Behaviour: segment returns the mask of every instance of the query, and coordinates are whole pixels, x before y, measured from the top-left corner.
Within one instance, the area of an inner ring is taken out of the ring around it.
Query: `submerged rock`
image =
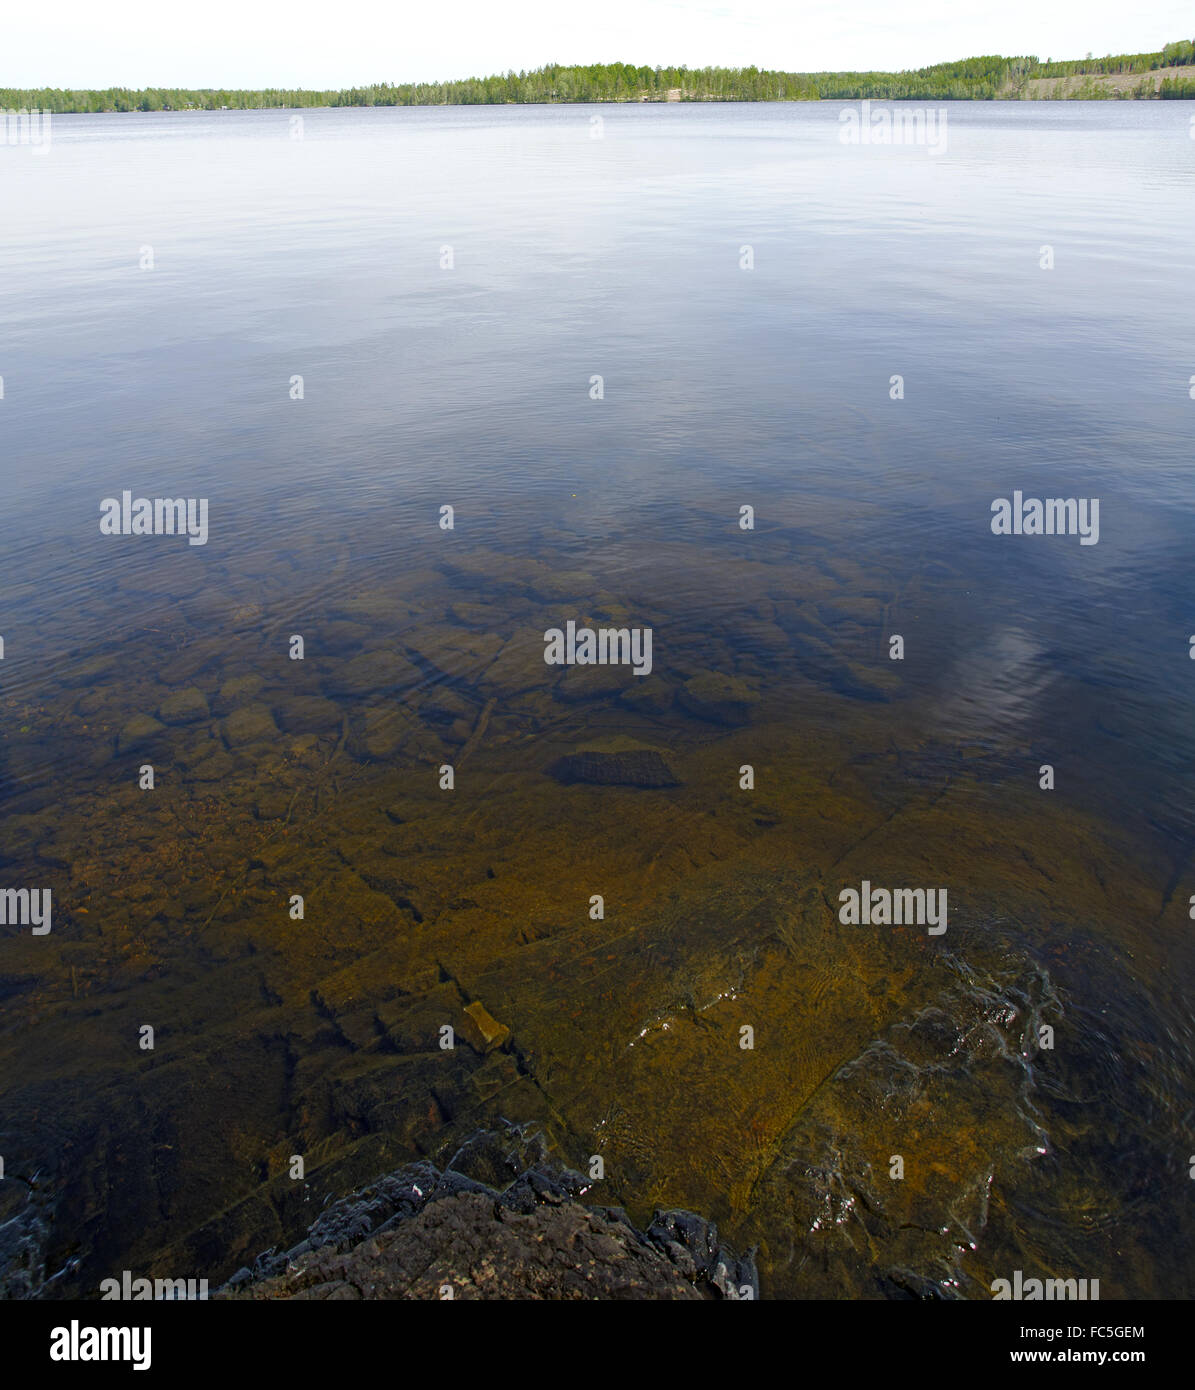
[[[481,678],[481,684],[488,691],[504,697],[512,696],[533,689],[550,685],[559,678],[560,668],[547,665],[544,659],[545,645],[539,630],[521,633],[507,642]]]
[[[340,727],[343,717],[341,709],[335,702],[319,696],[297,695],[285,701],[280,707],[278,712],[281,725],[287,732],[300,734],[313,733],[317,734],[334,731]]]
[[[640,680],[626,666],[575,666],[568,669],[554,689],[555,698],[567,702],[576,702],[615,696],[628,689],[631,683]]]
[[[660,750],[645,745],[636,745],[628,740],[611,740],[609,745],[580,749],[559,759],[549,770],[562,783],[585,783],[597,785],[620,785],[647,788],[672,787],[681,784]]]
[[[220,687],[213,706],[216,715],[226,715],[254,700],[264,685],[264,680],[256,674],[247,674],[229,679]]]
[[[449,613],[455,621],[466,626],[480,628],[490,631],[497,631],[503,620],[503,611],[488,605],[465,601],[453,603],[449,607]]]
[[[211,755],[204,758],[193,768],[190,774],[192,780],[199,782],[221,782],[234,775],[236,768],[235,760],[226,752],[221,749]]]
[[[505,645],[505,639],[493,632],[473,632],[446,623],[426,626],[404,634],[403,640],[407,648],[430,666],[453,679],[472,681],[491,663]]]
[[[333,695],[362,695],[413,686],[420,682],[420,672],[402,653],[384,648],[362,653],[344,662],[331,665],[326,678],[326,688]]]
[[[693,677],[680,688],[680,701],[687,711],[700,719],[732,726],[747,723],[753,706],[758,703],[759,697],[742,679],[714,672],[704,672]]]
[[[362,651],[371,634],[369,627],[363,624],[342,620],[333,620],[322,623],[315,630],[308,649],[312,652],[340,657]]]
[[[629,686],[623,689],[620,697],[623,703],[643,714],[656,715],[665,713],[672,705],[673,693],[667,683],[654,676],[637,679]]]
[[[141,714],[133,717],[125,723],[118,734],[117,743],[118,752],[122,753],[148,742],[159,734],[164,732],[166,725],[149,715]]]
[[[861,670],[843,658],[828,644],[809,634],[794,634],[792,640],[795,653],[802,670],[809,678],[829,686],[839,693],[852,698],[875,701],[889,700],[894,681],[888,672]]]
[[[366,710],[353,724],[348,742],[349,754],[360,760],[383,759],[391,757],[410,738],[416,727],[416,721],[409,711],[399,706],[383,705]]]
[[[486,1052],[502,1046],[511,1038],[511,1031],[508,1026],[498,1023],[480,1001],[475,1001],[466,1007],[465,1012],[469,1017],[479,1033]]]
[[[225,718],[221,726],[224,738],[230,747],[238,746],[276,736],[278,732],[271,709],[261,702],[241,707]]]
[[[210,715],[207,699],[197,687],[191,686],[167,696],[158,708],[158,717],[167,724],[185,724],[207,719]]]

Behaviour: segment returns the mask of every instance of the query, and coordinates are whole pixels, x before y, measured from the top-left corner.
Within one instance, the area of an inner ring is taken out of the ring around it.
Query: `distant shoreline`
[[[0,110],[80,114],[199,110],[298,110],[336,107],[615,104],[623,105],[710,102],[1024,100],[1120,100],[1195,99],[1195,43],[1182,39],[1158,51],[1056,62],[1031,56],[988,55],[901,72],[794,72],[741,68],[648,68],[619,63],[579,66],[550,65],[531,71],[443,82],[369,84],[340,90],[292,88],[233,89],[143,88],[72,89],[48,88],[0,89]]]

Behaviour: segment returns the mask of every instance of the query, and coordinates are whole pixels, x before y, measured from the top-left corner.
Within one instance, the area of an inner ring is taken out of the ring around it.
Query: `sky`
[[[538,67],[546,63],[630,62],[638,65],[747,66],[797,70],[897,70],[982,54],[1029,54],[1057,59],[1159,49],[1165,42],[1195,36],[1195,9],[1189,0],[1148,0],[1140,7],[1117,0],[922,0],[902,5],[893,0],[441,0],[206,0],[153,5],[141,0],[50,0],[9,6],[0,30],[0,87],[286,87],[333,88],[377,81],[441,80]]]

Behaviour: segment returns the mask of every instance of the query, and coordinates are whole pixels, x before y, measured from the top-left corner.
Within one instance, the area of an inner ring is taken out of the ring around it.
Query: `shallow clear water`
[[[1195,162],[1188,103],[949,103],[946,148],[844,146],[838,104],[305,111],[300,140],[284,112],[56,117],[49,150],[0,146],[0,377],[6,519],[2,743],[4,881],[54,890],[54,932],[4,926],[1,1147],[10,1173],[42,1173],[37,1192],[6,1182],[5,1250],[30,1287],[77,1258],[50,1289],[89,1291],[124,1267],[220,1277],[291,1229],[321,1195],[501,1117],[543,1125],[574,1166],[604,1154],[608,1202],[693,1206],[760,1251],[763,1293],[869,1297],[933,1285],[975,1298],[1012,1269],[1101,1279],[1106,1296],[1189,1295],[1191,698],[1191,217]],[[653,628],[652,677],[543,666],[543,631],[569,620]],[[838,922],[838,893],[860,883],[949,887],[948,935]],[[100,535],[100,500],[122,493],[209,499],[209,541]],[[1100,498],[1100,539],[992,535],[991,503],[1013,494]],[[577,785],[554,776],[561,755],[629,741],[661,751],[678,786]],[[513,1031],[505,1050],[436,1044],[474,998]],[[741,682],[720,711],[700,695],[709,672]],[[307,1186],[286,1177],[294,1152],[307,1155]]]

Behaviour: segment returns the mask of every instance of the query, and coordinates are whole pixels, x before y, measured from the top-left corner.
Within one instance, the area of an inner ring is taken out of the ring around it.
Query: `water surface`
[[[542,1127],[566,1162],[606,1161],[592,1198],[645,1214],[675,1204],[715,1217],[731,1243],[758,1245],[764,1295],[985,1297],[994,1277],[1099,1277],[1103,1296],[1189,1296],[1191,712],[1191,213],[1195,163],[1186,103],[949,103],[947,148],[843,146],[837,104],[310,111],[191,113],[55,117],[51,149],[0,147],[6,217],[0,227],[0,431],[6,499],[0,763],[4,883],[53,889],[53,933],[4,926],[1,1142],[7,1172],[2,1241],[11,1292],[90,1293],[113,1271],[219,1278],[304,1226],[326,1196],[424,1152],[443,1160],[470,1131],[501,1119]],[[566,621],[653,628],[653,675],[543,665],[543,631]],[[840,924],[838,892],[861,883],[949,889],[949,932]],[[993,536],[990,505],[1011,493],[1100,499],[1100,539]],[[207,497],[209,541],[100,535],[101,498]],[[572,751],[658,749],[677,786],[587,785],[554,775]],[[489,1053],[463,1010],[479,999],[512,1036]]]

